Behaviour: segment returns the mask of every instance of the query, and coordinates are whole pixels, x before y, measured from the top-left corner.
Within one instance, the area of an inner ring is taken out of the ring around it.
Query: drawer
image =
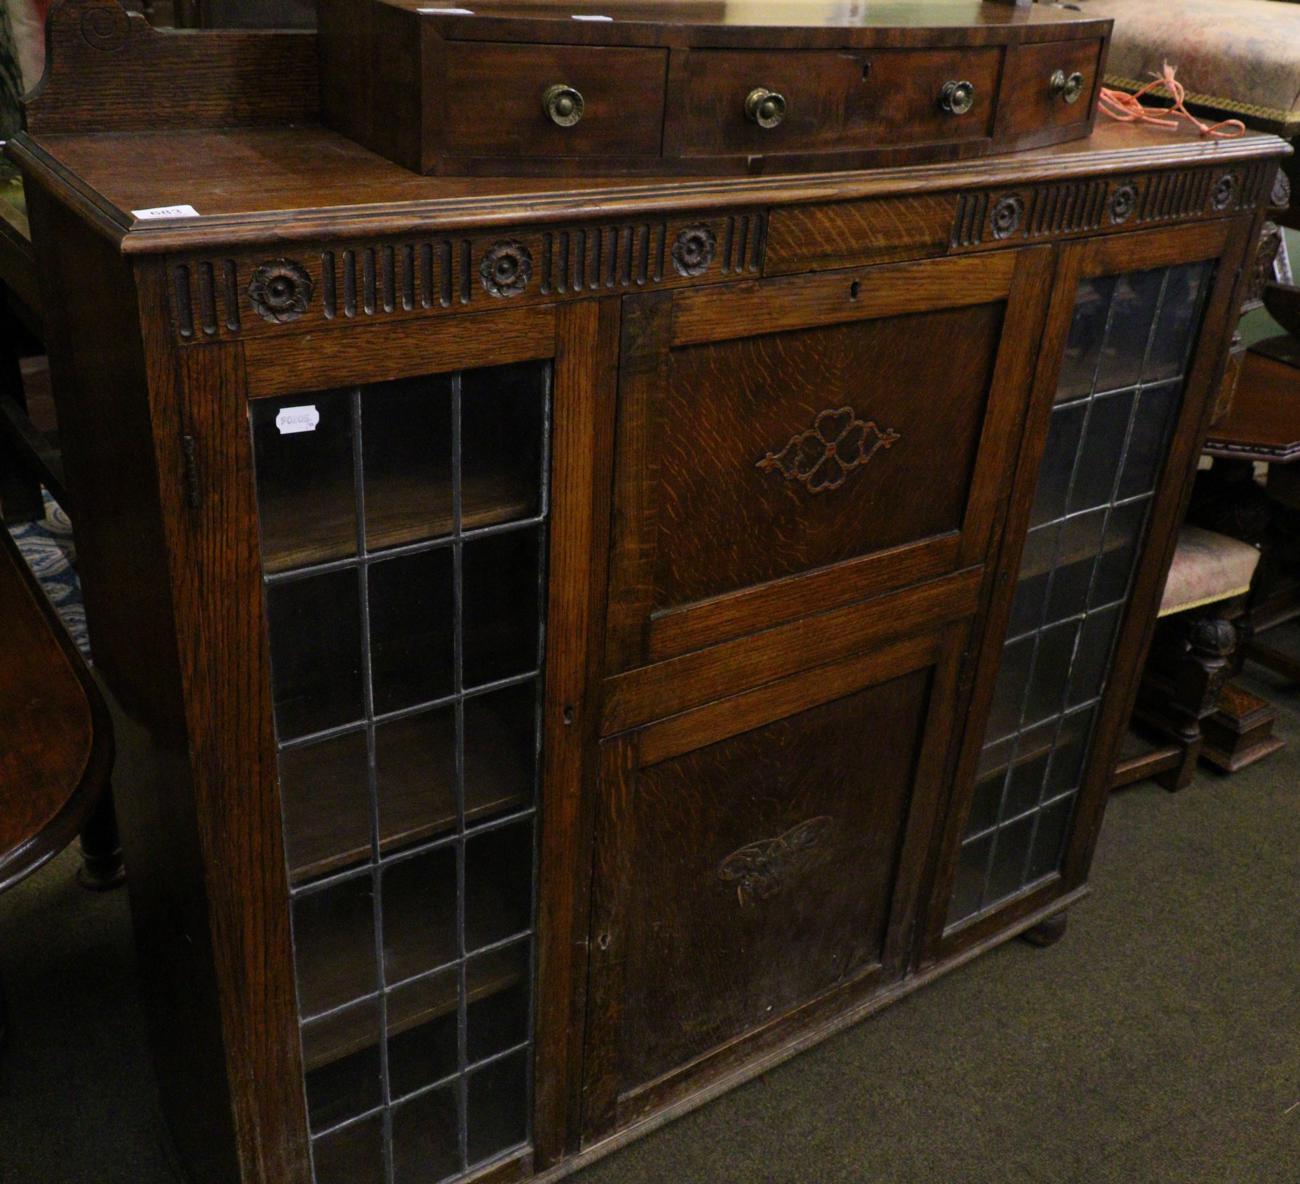
[[[446,56],[442,86],[434,91],[446,151],[454,155],[528,157],[658,156],[661,144],[667,50],[611,47],[524,45],[464,42],[455,44]],[[548,114],[546,99],[551,87],[574,93],[557,93],[554,115]]]
[[[1042,302],[1027,275],[1047,266],[1038,249],[870,268],[628,298],[624,302],[624,342],[616,451],[614,555],[611,576],[607,674],[665,660],[873,595],[921,583],[983,561],[994,508],[1027,392],[1030,358],[1011,344],[1028,339]]]
[[[1010,50],[1002,86],[998,126],[999,136],[1033,136],[1036,132],[1043,141],[1060,139],[1061,130],[1089,123],[1092,118],[1099,78],[1101,42],[1090,40],[1072,40],[1021,46]]]
[[[959,50],[807,51],[803,52],[691,50],[671,83],[672,101],[680,105],[669,136],[681,156],[812,153],[979,139],[990,136],[1002,51],[1001,47]],[[968,82],[974,102],[961,114],[946,110],[941,100],[946,84]],[[781,96],[767,112],[749,98],[759,89]]]

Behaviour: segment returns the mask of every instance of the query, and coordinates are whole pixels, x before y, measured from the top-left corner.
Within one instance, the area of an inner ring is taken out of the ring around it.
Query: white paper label
[[[133,216],[139,220],[165,219],[187,217],[199,217],[198,211],[191,205],[185,204],[132,211]]]
[[[574,14],[570,17],[576,21],[609,22],[613,22],[613,17],[606,15],[600,15]]]
[[[280,409],[276,418],[276,426],[281,434],[287,434],[314,431],[320,420],[320,415],[315,405],[288,407]]]

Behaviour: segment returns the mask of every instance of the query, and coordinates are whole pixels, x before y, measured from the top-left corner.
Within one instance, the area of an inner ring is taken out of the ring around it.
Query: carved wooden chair
[[[1199,759],[1228,772],[1240,766],[1227,742],[1224,698],[1229,678],[1236,672],[1239,632],[1233,618],[1240,614],[1260,557],[1256,548],[1228,536],[1193,526],[1183,526],[1164,590],[1158,623],[1139,691],[1134,727],[1115,770],[1112,788],[1153,777],[1168,790],[1180,790],[1190,783]],[[1282,747],[1284,742],[1268,733],[1252,752],[1250,763]]]

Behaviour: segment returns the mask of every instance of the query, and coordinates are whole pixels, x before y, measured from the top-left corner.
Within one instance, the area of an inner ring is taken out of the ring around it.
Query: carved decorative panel
[[[874,420],[862,421],[852,407],[846,406],[836,410],[826,410],[818,415],[812,427],[791,437],[779,452],[769,452],[756,466],[763,471],[777,470],[788,480],[798,481],[812,494],[840,488],[852,469],[865,464],[882,448],[888,449],[901,437],[891,428],[882,432]]]
[[[177,259],[170,267],[172,318],[181,341],[219,340],[293,330],[302,331],[351,321],[416,317],[508,301],[517,304],[610,291],[718,282],[760,271],[766,230],[763,213],[555,228],[501,234],[304,245],[277,257],[244,254],[220,259]]]
[[[1256,205],[1266,173],[1266,164],[1252,162],[1241,166],[1169,170],[1131,177],[1083,179],[994,191],[981,190],[960,194],[951,237],[951,250],[993,246],[1022,241],[1108,231],[1236,213]]]

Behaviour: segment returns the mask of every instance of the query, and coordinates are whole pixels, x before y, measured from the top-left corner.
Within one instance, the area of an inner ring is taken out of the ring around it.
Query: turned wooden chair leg
[[[97,892],[111,889],[123,883],[125,877],[111,785],[104,790],[80,833],[80,849],[83,861],[77,878],[83,887]]]

